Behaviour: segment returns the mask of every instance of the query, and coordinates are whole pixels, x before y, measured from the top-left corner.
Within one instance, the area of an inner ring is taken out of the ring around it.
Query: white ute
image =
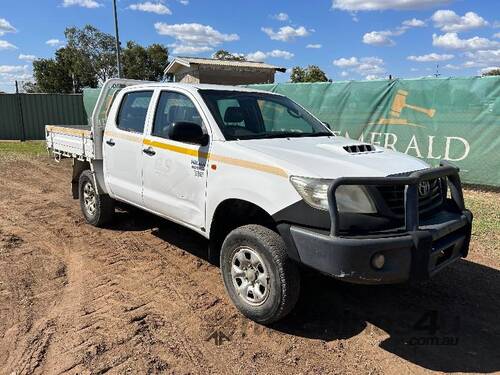
[[[245,316],[264,324],[276,321],[292,310],[299,296],[301,264],[346,281],[373,284],[394,283],[426,279],[457,259],[467,256],[473,215],[465,209],[457,168],[445,162],[433,169],[421,160],[394,151],[336,136],[330,131],[329,127],[300,106],[282,95],[237,87],[167,83],[151,83],[114,78],[104,84],[88,127],[46,126],[47,148],[58,158],[73,157],[72,194],[79,199],[84,217],[92,225],[103,226],[113,218],[115,201],[125,202],[192,229],[208,239],[210,255],[218,257],[225,286],[232,301]]]

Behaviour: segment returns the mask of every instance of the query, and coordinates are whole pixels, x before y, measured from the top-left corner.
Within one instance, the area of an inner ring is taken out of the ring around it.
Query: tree
[[[493,69],[488,71],[482,74],[484,76],[500,76],[500,68],[495,68]]]
[[[325,82],[330,81],[325,74],[318,66],[314,65],[309,65],[306,69],[302,68],[298,66],[294,67],[291,72],[290,77],[291,82],[295,83],[304,82]]]
[[[240,61],[244,61],[246,60],[244,56],[243,55],[233,54],[225,50],[221,49],[214,53],[212,57],[215,59],[221,60]]]
[[[102,32],[91,25],[87,25],[82,29],[71,27],[66,29],[65,34],[67,42],[67,55],[72,64],[72,68],[77,76],[95,76],[99,82],[103,82],[117,74],[116,63],[115,39],[112,35]]]
[[[290,76],[290,79],[292,83],[306,82],[305,81],[305,76],[306,74],[304,69],[298,66],[297,66],[293,68],[292,69]]]
[[[64,53],[63,49],[56,51],[55,59],[38,59],[33,62],[33,73],[36,84],[26,85],[25,88],[27,92],[66,93],[73,92],[73,83],[70,64],[68,62],[64,57]]]
[[[35,82],[23,86],[29,92],[41,92],[58,93],[81,92],[85,86],[94,88],[108,79],[117,75],[116,62],[115,39],[112,35],[104,33],[89,24],[81,29],[73,27],[66,29],[65,34],[67,42],[66,46],[58,49],[53,59],[38,59],[34,61],[33,66]],[[168,49],[161,44],[154,44],[145,48],[134,42],[128,42],[126,47],[123,51],[123,63],[124,77],[142,80],[160,80],[163,75],[163,71],[168,62]]]
[[[123,52],[123,70],[124,76],[131,79],[135,79],[155,81],[160,81],[163,77],[164,70],[168,63],[168,49],[164,46],[160,44],[152,44],[146,48],[130,40]]]
[[[66,46],[58,49],[53,59],[38,59],[33,62],[33,67],[35,83],[24,87],[30,92],[35,91],[39,92],[60,93],[81,92],[84,86],[95,88],[101,82],[116,75],[116,63],[114,41],[114,37],[101,31],[91,25],[87,25],[82,30],[74,27],[66,28],[65,35],[67,42]]]

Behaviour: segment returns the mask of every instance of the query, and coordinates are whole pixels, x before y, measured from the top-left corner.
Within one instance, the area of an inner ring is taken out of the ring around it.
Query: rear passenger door
[[[145,207],[165,217],[187,224],[192,227],[203,230],[205,215],[205,198],[208,146],[203,146],[175,141],[168,138],[168,130],[172,123],[179,122],[189,122],[198,124],[206,132],[201,109],[196,105],[195,100],[186,93],[160,90],[150,135],[146,136],[143,147],[149,147],[150,153],[143,153],[143,195]]]
[[[136,91],[125,93],[120,103],[119,109],[115,118],[108,118],[104,135],[103,150],[104,168],[107,184],[112,196],[133,204],[142,206],[142,163],[144,131],[153,91]]]

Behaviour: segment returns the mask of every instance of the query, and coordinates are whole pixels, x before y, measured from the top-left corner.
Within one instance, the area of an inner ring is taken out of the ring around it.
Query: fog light
[[[383,254],[377,253],[372,257],[371,263],[373,267],[374,268],[378,270],[379,270],[383,268],[385,263],[385,257]]]

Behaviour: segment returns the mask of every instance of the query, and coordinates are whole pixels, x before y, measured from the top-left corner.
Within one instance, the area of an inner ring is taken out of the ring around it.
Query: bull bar
[[[441,161],[439,167],[416,171],[407,176],[369,177],[342,177],[334,180],[329,187],[328,194],[329,211],[331,223],[330,235],[336,237],[339,235],[339,213],[335,194],[337,189],[343,185],[405,185],[404,198],[404,209],[405,229],[409,232],[417,231],[419,229],[418,184],[423,181],[446,177],[448,186],[450,190],[451,197],[460,213],[465,209],[464,202],[459,174],[459,168],[446,161]]]

